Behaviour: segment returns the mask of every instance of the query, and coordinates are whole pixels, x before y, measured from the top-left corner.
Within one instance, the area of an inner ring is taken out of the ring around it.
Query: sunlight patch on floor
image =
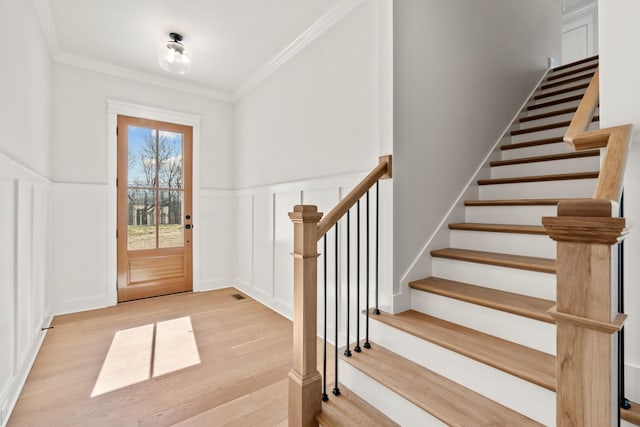
[[[94,397],[138,383],[201,363],[200,357],[192,325],[190,316],[184,317],[141,326],[116,332],[90,396]]]
[[[157,377],[175,371],[199,364],[201,362],[198,349],[193,331],[190,317],[184,317],[168,321],[158,322],[156,326],[156,332],[155,351],[153,369],[153,377]]]
[[[93,397],[149,379],[151,368],[152,348],[154,328],[153,324],[146,325],[116,332],[91,395]]]

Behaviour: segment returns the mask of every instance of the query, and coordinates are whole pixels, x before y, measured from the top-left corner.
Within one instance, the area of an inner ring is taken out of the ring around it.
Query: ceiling
[[[308,43],[360,4],[363,0],[171,0],[34,0],[52,56],[55,61],[76,65],[224,99],[232,100],[245,93]],[[169,32],[178,32],[184,36],[183,42],[193,53],[192,72],[184,76],[168,74],[157,65],[157,48],[167,40]]]

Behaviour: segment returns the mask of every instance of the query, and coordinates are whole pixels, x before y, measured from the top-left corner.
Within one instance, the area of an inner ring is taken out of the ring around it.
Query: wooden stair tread
[[[433,257],[444,258],[492,265],[555,274],[556,270],[556,263],[555,259],[544,258],[516,255],[454,248],[447,248],[430,251]]]
[[[410,287],[414,289],[427,292],[494,309],[550,323],[555,323],[554,319],[546,311],[555,305],[554,301],[537,298],[493,289],[436,277],[429,277],[408,283]]]
[[[544,113],[523,117],[519,119],[519,122],[523,123],[535,120],[542,119],[565,114],[573,113],[577,111],[577,107],[569,107],[571,108],[566,108]]]
[[[340,384],[340,396],[331,395],[328,401],[322,403],[322,409],[316,416],[316,421],[324,427],[365,426],[399,427],[399,425],[391,420],[377,409],[369,404],[346,387]]]
[[[371,319],[377,320],[395,328],[482,363],[508,373],[552,391],[556,389],[556,358],[552,355],[453,323],[412,310],[393,315],[383,312],[379,315],[372,315]]]
[[[630,402],[631,406],[630,409],[620,409],[621,418],[626,421],[630,423],[635,425],[640,426],[640,404],[634,402]]]
[[[577,90],[586,89],[590,83],[583,83],[560,89],[536,95],[533,99],[542,99],[563,94],[565,93],[572,92]]]
[[[562,70],[578,65],[593,61],[597,59],[599,59],[599,55],[595,55],[590,57],[589,57],[576,61],[556,67],[551,70],[553,72],[561,71]]]
[[[498,232],[505,233],[526,234],[547,235],[546,230],[544,226],[528,225],[495,224],[474,223],[449,223],[449,229],[454,230],[479,231],[484,232]]]
[[[593,172],[584,172],[560,174],[539,175],[531,176],[524,176],[504,178],[484,179],[477,181],[478,185],[487,185],[506,184],[519,183],[532,182],[555,181],[566,180],[589,179],[598,178],[599,174],[598,170]]]
[[[583,80],[592,78],[596,71],[594,70],[587,73],[561,80],[554,80],[553,82],[544,84],[541,87],[542,90],[551,89],[549,88],[558,87],[570,83]]]
[[[372,342],[372,348],[349,357],[339,356],[351,365],[448,425],[457,426],[506,426],[510,425],[525,426],[540,426],[536,422],[471,390],[456,383],[381,346]],[[387,314],[381,314],[377,319],[386,318]]]
[[[541,131],[566,127],[570,125],[571,121],[564,121],[560,122],[554,123],[538,126],[522,129],[511,131],[511,136],[519,135]],[[594,115],[591,122],[595,122],[599,121],[599,115]]]
[[[564,143],[563,136],[555,137],[535,140],[527,141],[519,143],[511,144],[506,144],[501,146],[500,149],[504,151],[505,150],[517,149],[550,144],[560,143]]]
[[[578,94],[559,99],[538,104],[528,106],[526,110],[532,111],[538,109],[544,108],[569,102],[582,100],[584,94]]]
[[[559,73],[555,72],[551,75],[547,77],[547,81],[555,80],[575,74],[577,74],[599,67],[599,62],[594,62],[593,64],[589,64],[582,67],[576,68],[575,69]]]
[[[497,167],[518,164],[533,163],[537,162],[572,159],[587,157],[595,157],[600,155],[600,150],[583,150],[585,151],[580,151],[558,154],[539,156],[535,156],[515,159],[496,161],[489,162],[491,167]]]
[[[552,198],[548,199],[505,199],[483,200],[465,200],[464,205],[467,206],[554,206],[558,204],[561,200],[577,200],[575,199],[555,199]]]

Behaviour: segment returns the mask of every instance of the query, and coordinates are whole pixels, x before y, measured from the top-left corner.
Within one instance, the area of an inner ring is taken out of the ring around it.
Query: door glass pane
[[[180,247],[184,246],[183,204],[183,193],[180,191],[160,191],[159,228],[159,247],[163,248]]]
[[[174,188],[179,189],[183,188],[183,134],[166,131],[159,131],[158,148],[159,174],[160,188]]]
[[[128,189],[128,233],[127,238],[128,246],[128,250],[152,249],[156,249],[156,226],[155,191],[151,190],[138,190]]]
[[[140,187],[154,187],[156,178],[156,161],[157,155],[156,134],[156,130],[147,128],[128,126],[128,185]]]

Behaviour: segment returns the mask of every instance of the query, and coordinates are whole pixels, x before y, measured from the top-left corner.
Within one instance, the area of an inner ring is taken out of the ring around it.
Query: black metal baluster
[[[370,269],[369,260],[370,256],[369,243],[370,238],[369,231],[369,191],[367,191],[366,196],[366,264],[366,327],[366,333],[364,347],[370,350],[371,346],[369,339],[369,304],[370,300],[369,295],[369,281]]]
[[[376,228],[375,259],[375,297],[375,308],[374,312],[376,315],[380,315],[379,304],[379,179],[376,183]]]
[[[334,347],[335,361],[335,378],[334,387],[332,392],[336,396],[340,394],[338,379],[338,334],[339,326],[338,322],[339,302],[339,263],[339,222],[337,222],[335,226],[335,321],[334,325],[335,339]]]
[[[356,267],[357,271],[356,294],[356,344],[353,350],[358,353],[361,352],[360,341],[360,199],[357,202],[357,207],[356,211],[357,215],[357,219],[356,223],[357,229],[357,234],[356,238],[357,242],[357,263]]]
[[[327,237],[325,233],[324,238],[324,252],[323,256],[324,266],[323,265],[324,271],[324,336],[323,359],[323,383],[322,400],[326,402],[329,400],[327,392],[327,377],[326,373],[327,363]]]
[[[346,290],[347,294],[346,299],[346,348],[343,354],[347,357],[350,357],[352,354],[350,348],[350,280],[350,210],[348,210],[346,220],[347,220],[346,227],[347,227],[346,234]]]
[[[618,396],[620,408],[629,409],[631,406],[629,400],[625,398],[625,369],[624,365],[625,361],[624,352],[624,346],[625,342],[624,335],[624,325],[618,333]],[[621,241],[618,245],[618,312],[624,313],[624,241]],[[624,190],[622,193],[620,204],[620,217],[624,217]]]

